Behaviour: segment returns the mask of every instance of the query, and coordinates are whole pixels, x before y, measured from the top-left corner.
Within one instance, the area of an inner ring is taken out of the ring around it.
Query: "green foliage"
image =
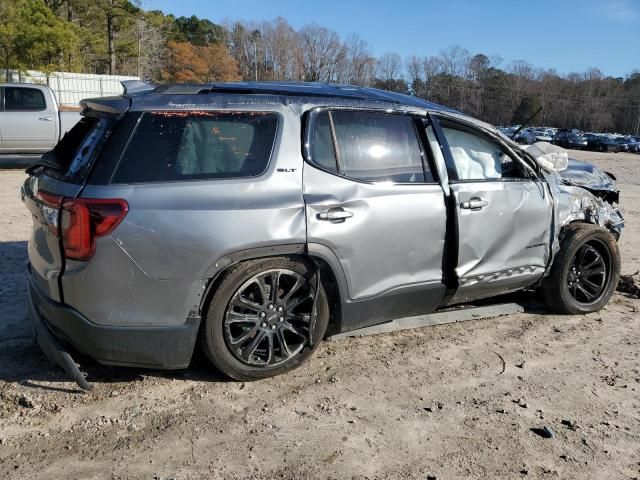
[[[179,17],[175,19],[173,29],[170,35],[170,39],[180,42],[188,42],[197,46],[205,46],[216,43],[224,43],[225,32],[223,27],[217,25],[206,19],[200,19],[194,15],[190,17]]]
[[[0,52],[3,68],[26,69],[38,69],[48,71],[63,68],[68,64],[66,54],[77,48],[79,40],[77,29],[70,23],[59,18],[44,4],[43,0],[0,0]]]

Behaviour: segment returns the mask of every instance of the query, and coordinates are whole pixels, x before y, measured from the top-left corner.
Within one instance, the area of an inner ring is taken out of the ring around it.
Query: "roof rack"
[[[456,112],[455,110],[409,95],[374,88],[339,84],[334,84],[318,82],[293,82],[262,81],[256,82],[210,83],[204,84],[163,84],[158,86],[150,93],[164,95],[234,94],[257,95],[276,95],[288,97],[327,97],[366,101],[372,101],[444,111]]]
[[[378,100],[395,103],[404,103],[385,92],[361,87],[312,82],[237,82],[233,83],[187,84],[173,84],[159,85],[153,93],[162,94],[252,94],[298,96],[317,96],[338,97],[367,100]]]

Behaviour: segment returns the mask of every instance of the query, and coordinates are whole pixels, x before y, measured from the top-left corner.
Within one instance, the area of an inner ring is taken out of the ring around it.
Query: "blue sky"
[[[218,23],[227,20],[263,21],[282,16],[295,28],[314,22],[337,31],[343,38],[354,32],[368,42],[374,55],[378,56],[386,52],[396,52],[404,57],[411,54],[431,55],[450,45],[459,45],[471,52],[502,57],[504,66],[513,60],[525,60],[537,67],[554,68],[560,73],[581,72],[592,66],[600,68],[606,75],[625,76],[635,69],[640,70],[640,0],[487,0],[325,0],[319,1],[297,0],[143,0],[144,9],[157,9],[180,16],[196,15]]]

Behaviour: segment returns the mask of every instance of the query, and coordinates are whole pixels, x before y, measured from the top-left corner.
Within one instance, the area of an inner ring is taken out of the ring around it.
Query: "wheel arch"
[[[555,254],[552,267],[541,283],[541,291],[544,301],[551,310],[566,314],[583,314],[599,310],[608,302],[615,289],[620,271],[621,263],[619,248],[614,234],[607,228],[597,223],[584,220],[576,220],[563,225],[559,239],[565,246]],[[569,299],[569,294],[561,292],[561,286],[566,282],[567,262],[571,262],[578,248],[595,238],[593,236],[600,236],[599,241],[604,249],[606,247],[609,258],[610,277],[609,284],[603,292],[605,300],[597,300],[597,303],[576,303]],[[591,305],[597,305],[594,309]]]
[[[607,231],[618,241],[620,237],[620,231],[616,230],[615,228],[611,228],[609,224],[602,225],[597,222],[592,218],[576,218],[566,223],[560,228],[559,235],[560,240],[565,236],[568,229],[578,227],[582,225],[594,225],[602,228]]]
[[[208,305],[214,293],[231,267],[247,262],[279,257],[297,258],[301,261],[314,263],[320,273],[320,277],[329,302],[330,316],[328,334],[340,331],[342,320],[342,304],[347,292],[346,282],[343,270],[334,254],[326,246],[311,244],[289,244],[236,251],[220,258],[208,269],[204,283],[204,291],[200,297],[199,314],[204,317]]]

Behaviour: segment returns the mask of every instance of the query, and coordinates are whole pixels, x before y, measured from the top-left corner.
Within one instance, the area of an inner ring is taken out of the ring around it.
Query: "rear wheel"
[[[590,224],[577,224],[568,226],[549,276],[545,280],[541,289],[542,296],[549,309],[566,314],[584,314],[599,310],[609,301],[615,290],[619,278],[621,261],[618,245],[613,236],[604,228]]]
[[[225,276],[210,301],[201,338],[203,349],[210,360],[220,371],[237,380],[248,381],[277,375],[294,369],[310,356],[324,336],[329,318],[327,297],[321,286],[317,294],[315,319],[313,319],[314,299],[316,295],[316,274],[312,265],[285,257],[247,262],[232,268]]]

